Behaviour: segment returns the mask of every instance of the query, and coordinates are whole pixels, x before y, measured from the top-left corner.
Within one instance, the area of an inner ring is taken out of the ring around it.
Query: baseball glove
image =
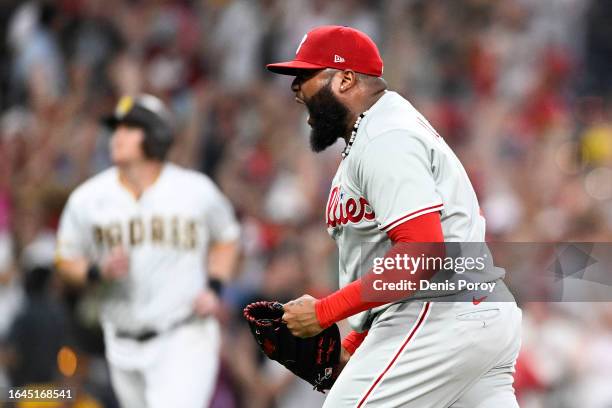
[[[322,392],[331,388],[340,372],[339,363],[341,348],[341,342],[339,330],[335,324],[313,337],[305,339],[293,336],[282,319],[283,311],[283,304],[276,302],[261,301],[249,304],[244,310],[243,314],[249,324],[252,333],[261,349],[267,357],[280,363],[299,377],[307,381],[318,391]]]

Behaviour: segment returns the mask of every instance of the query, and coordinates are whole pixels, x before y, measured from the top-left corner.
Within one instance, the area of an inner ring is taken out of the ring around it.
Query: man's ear
[[[357,80],[357,76],[356,73],[352,70],[345,70],[343,71],[342,72],[341,81],[339,89],[341,93],[347,91],[356,85]]]

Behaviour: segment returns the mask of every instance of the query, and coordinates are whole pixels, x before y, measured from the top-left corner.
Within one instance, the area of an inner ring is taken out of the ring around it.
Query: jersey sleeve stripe
[[[379,226],[379,229],[386,232],[388,230],[393,228],[401,223],[425,214],[433,212],[440,211],[444,207],[442,203],[434,205],[415,211],[409,213],[400,217],[384,226]]]
[[[417,116],[417,120],[419,123],[421,125],[430,133],[437,138],[439,138],[441,137],[438,133],[426,120],[419,116]]]
[[[392,368],[410,341],[414,338],[418,331],[424,324],[429,314],[431,306],[430,302],[425,302],[422,307],[420,314],[415,324],[409,332],[406,338],[397,352],[383,371],[372,384],[360,400],[357,406],[359,408],[365,405],[366,401],[372,394],[372,393],[381,383],[385,374]]]

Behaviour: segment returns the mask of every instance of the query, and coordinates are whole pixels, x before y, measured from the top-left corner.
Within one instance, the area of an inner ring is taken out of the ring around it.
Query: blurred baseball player
[[[220,341],[218,322],[213,316],[218,299],[216,295],[222,283],[230,278],[236,258],[239,229],[229,202],[206,176],[164,161],[173,140],[172,116],[162,102],[152,95],[121,98],[113,115],[106,122],[114,130],[110,142],[111,156],[115,166],[86,181],[72,193],[62,215],[58,235],[58,268],[64,280],[80,286],[102,284],[104,289],[101,319],[113,386],[123,407],[205,407],[210,401],[217,376]]]
[[[465,171],[457,157],[421,114],[403,97],[390,91],[382,78],[383,63],[376,46],[366,34],[348,27],[323,26],[314,29],[304,36],[292,61],[267,65],[270,71],[295,77],[291,86],[297,101],[308,108],[311,148],[318,153],[342,138],[347,142],[333,183],[326,210],[327,229],[339,248],[340,290],[320,300],[305,295],[285,305],[283,319],[294,335],[305,337],[314,335],[334,322],[348,317],[353,330],[343,342],[344,361],[352,355],[329,393],[324,406],[333,408],[362,406],[418,408],[431,407],[516,407],[512,375],[520,344],[521,312],[514,302],[485,302],[479,297],[467,302],[443,302],[446,292],[428,291],[426,297],[410,296],[399,301],[375,302],[364,300],[365,282],[358,272],[363,243],[380,248],[389,248],[387,256],[397,252],[403,242],[485,242],[485,220],[479,213],[477,198]],[[480,280],[499,283],[504,271],[492,268],[481,272]]]

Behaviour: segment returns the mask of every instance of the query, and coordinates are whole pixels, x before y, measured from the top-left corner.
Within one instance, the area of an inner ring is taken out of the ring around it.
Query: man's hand
[[[220,301],[217,295],[210,289],[205,289],[199,293],[194,302],[194,308],[195,312],[198,316],[205,317],[212,315],[218,315],[220,308]]]
[[[123,247],[120,246],[113,248],[100,264],[100,269],[103,280],[115,280],[120,279],[128,275],[129,269],[129,256]]]
[[[320,333],[323,329],[319,324],[316,316],[315,305],[316,299],[309,295],[304,295],[299,298],[291,301],[284,305],[284,312],[282,319],[287,325],[287,327],[294,336],[305,338],[314,336]]]
[[[129,255],[122,246],[115,247],[97,263],[99,270],[101,279],[105,281],[111,281],[121,279],[127,276],[129,272],[129,263],[130,265]],[[60,258],[56,259],[56,267],[63,281],[71,285],[78,287],[85,287],[89,282],[88,272],[92,262],[84,257],[76,257],[74,258]]]

